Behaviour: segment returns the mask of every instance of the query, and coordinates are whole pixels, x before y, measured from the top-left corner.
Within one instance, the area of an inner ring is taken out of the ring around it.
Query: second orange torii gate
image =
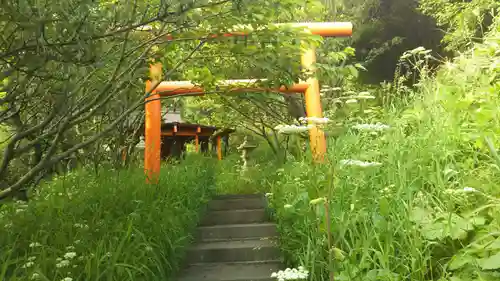
[[[192,94],[203,95],[205,90],[188,81],[162,81],[148,80],[146,83],[146,94],[151,91],[151,95],[146,98],[145,113],[145,158],[144,167],[148,182],[156,183],[160,172],[161,154],[161,97],[188,94]],[[323,117],[320,96],[320,89],[318,79],[313,75],[311,78],[287,88],[283,87],[276,89],[261,89],[253,87],[242,87],[241,84],[251,84],[257,82],[257,80],[229,80],[221,82],[221,87],[227,87],[232,91],[253,91],[257,90],[270,91],[268,90],[287,93],[303,93],[305,96],[305,104],[307,117]],[[304,27],[313,34],[325,37],[340,37],[352,35],[352,24],[348,22],[321,22],[319,23],[295,23],[289,24],[293,27]],[[310,129],[310,145],[314,160],[318,162],[322,162],[326,153],[326,139],[323,131],[315,126]],[[303,69],[315,72],[316,54],[316,48],[312,47],[301,53],[301,62]],[[159,64],[151,65],[150,69],[151,73],[161,73],[162,66]],[[236,32],[235,33],[225,34],[221,36],[240,36],[245,34]],[[151,89],[152,85],[159,84],[153,89]],[[230,88],[232,86],[240,86],[235,88]]]

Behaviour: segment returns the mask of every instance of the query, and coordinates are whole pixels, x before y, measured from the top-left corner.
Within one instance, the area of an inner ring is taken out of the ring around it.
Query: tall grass
[[[377,120],[388,124],[392,128],[384,133],[362,132],[351,129],[350,125],[374,118],[360,115],[346,123],[346,133],[328,141],[328,164],[314,166],[308,159],[277,166],[273,163],[260,163],[260,174],[251,174],[252,184],[269,193],[269,203],[279,227],[281,247],[289,267],[304,266],[310,271],[310,280],[321,281],[330,279],[332,273],[335,280],[451,280],[500,280],[500,188],[500,169],[496,151],[499,145],[500,119],[498,108],[500,100],[499,29],[493,31],[484,44],[476,44],[472,50],[445,64],[436,76],[423,81],[417,94],[420,98],[412,102],[408,108],[386,109]],[[341,165],[343,158],[382,163],[382,166],[362,167]]]
[[[0,280],[49,280],[53,281],[68,280],[171,280],[179,266],[183,256],[185,247],[190,241],[190,232],[197,223],[200,209],[214,191],[214,174],[212,159],[187,158],[182,165],[162,167],[160,183],[156,185],[145,185],[142,168],[118,171],[111,170],[103,171],[97,177],[87,171],[79,171],[55,180],[48,185],[41,187],[40,192],[28,204],[20,203],[2,205],[0,211]]]

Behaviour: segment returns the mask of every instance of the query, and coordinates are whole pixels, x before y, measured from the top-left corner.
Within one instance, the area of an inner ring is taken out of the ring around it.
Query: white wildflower
[[[31,248],[40,247],[41,245],[41,244],[37,242],[34,242],[30,243],[29,247]]]
[[[474,188],[470,187],[465,187],[461,190],[465,193],[471,193],[476,192],[478,191]]]
[[[29,261],[23,265],[22,268],[29,268],[33,266],[35,264],[33,263],[35,262]]]
[[[427,50],[424,47],[420,46],[419,47],[412,49],[414,50],[406,51],[412,54],[416,54],[421,53]]]
[[[285,209],[289,209],[293,207],[293,206],[289,204],[285,204],[284,207]]]
[[[308,270],[303,269],[305,268],[301,266],[297,268],[299,269],[292,269],[288,268],[283,271],[283,270],[277,271],[279,272],[274,272],[271,274],[271,278],[276,278],[280,281],[289,280],[300,280],[307,279],[309,274]]]
[[[75,222],[74,227],[78,228],[87,229],[89,228],[88,225],[84,224],[76,223]]]
[[[363,161],[348,159],[350,160],[341,160],[340,163],[341,166],[350,166],[367,167],[372,167],[381,166],[382,164],[378,162],[363,162]]]
[[[339,87],[333,87],[333,88],[329,86],[322,86],[320,90],[320,93],[324,93],[336,91],[340,91],[342,89]]]
[[[370,95],[370,93],[365,91],[366,92],[361,92],[356,96],[355,96],[352,98],[364,100],[369,99],[375,99],[375,96]]]
[[[378,123],[374,124],[358,124],[353,126],[352,128],[357,130],[364,131],[381,131],[390,129],[390,126],[384,124]]]
[[[33,273],[31,277],[32,280],[36,280],[39,279],[40,275],[37,273]]]
[[[66,277],[61,280],[62,281],[70,281],[74,280],[70,277]]]
[[[27,208],[28,206],[26,203],[26,202],[19,200],[18,200],[15,202],[16,206],[16,207],[23,208]]]
[[[474,193],[478,192],[478,190],[474,188],[470,187],[465,187],[461,189],[446,189],[444,192],[447,194],[459,194],[470,193]]]
[[[74,252],[69,252],[65,254],[64,257],[64,258],[69,260],[72,259],[78,255]]]
[[[71,261],[65,260],[61,260],[60,262],[56,264],[57,269],[58,268],[61,268],[69,266],[70,262]]]
[[[395,186],[394,184],[390,184],[392,185],[387,186],[381,190],[381,193],[386,194],[390,193]]]
[[[265,196],[266,197],[268,198],[273,196],[273,193],[266,193]]]
[[[326,124],[330,121],[329,120],[327,117],[321,117],[323,118],[317,117],[300,117],[299,120],[299,122],[304,123],[309,123],[309,122],[313,124]]]
[[[279,125],[274,128],[274,129],[278,131],[278,133],[285,134],[291,134],[305,132],[314,127],[311,125],[304,126],[290,125]]]
[[[347,104],[357,103],[358,101],[355,99],[349,99],[344,102]]]

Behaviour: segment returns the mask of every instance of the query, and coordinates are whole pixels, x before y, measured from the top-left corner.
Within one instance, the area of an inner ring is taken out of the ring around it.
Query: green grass
[[[499,19],[485,44],[477,44],[467,53],[444,65],[435,77],[423,79],[412,103],[394,108],[376,108],[377,116],[362,114],[355,105],[350,108],[354,113],[344,122],[343,134],[328,140],[328,163],[323,165],[313,165],[308,157],[280,165],[273,159],[263,145],[252,153],[253,163],[245,175],[239,172],[238,155],[233,155],[218,164],[199,158],[189,158],[180,165],[163,167],[161,184],[157,186],[144,186],[142,170],[119,171],[104,171],[97,177],[85,172],[74,173],[42,187],[40,195],[27,205],[19,204],[4,205],[0,211],[0,280],[21,280],[34,279],[56,281],[71,278],[77,280],[170,280],[178,268],[201,207],[214,193],[269,193],[270,210],[278,224],[281,246],[288,267],[304,266],[310,273],[309,281],[327,281],[333,272],[335,280],[385,281],[430,280],[449,281],[500,281],[500,161],[497,151],[500,146],[500,84]],[[363,133],[350,129],[352,124],[379,121],[390,125],[391,129],[382,133]],[[364,168],[339,165],[345,159],[379,162],[381,166]]]
[[[68,277],[77,280],[170,280],[178,268],[183,256],[185,247],[190,241],[190,232],[198,221],[198,211],[214,192],[213,160],[195,157],[186,159],[183,165],[162,167],[159,185],[144,185],[143,169],[133,169],[121,171],[103,170],[99,176],[83,171],[76,172],[55,180],[47,186],[40,187],[42,192],[27,204],[20,203],[3,205],[0,210],[0,280],[49,280],[58,281]]]
[[[500,17],[496,29],[483,44],[476,44],[471,51],[460,55],[452,62],[445,64],[436,77],[424,79],[415,96],[419,97],[404,108],[380,108],[376,111],[384,113],[376,117],[356,113],[354,118],[345,121],[346,132],[335,139],[330,139],[328,153],[329,165],[314,165],[307,159],[279,166],[272,162],[258,162],[258,171],[250,170],[245,184],[256,190],[273,193],[269,198],[270,206],[279,227],[281,247],[289,267],[305,266],[310,272],[309,280],[320,281],[328,280],[332,271],[336,280],[391,280],[436,280],[445,281],[500,280],[500,175],[499,161],[496,151],[500,145],[500,80],[499,47]],[[391,126],[391,130],[379,134],[361,133],[348,129],[352,125],[367,120],[384,122]],[[358,168],[339,165],[341,159],[352,159],[381,162],[381,167]],[[218,186],[219,192],[239,190],[231,182],[237,177],[225,169],[225,185]],[[318,198],[327,198],[325,204]],[[259,154],[255,152],[254,157],[259,160]]]

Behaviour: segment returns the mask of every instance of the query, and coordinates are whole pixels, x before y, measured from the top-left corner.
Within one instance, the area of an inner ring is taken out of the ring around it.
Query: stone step
[[[274,260],[261,262],[229,263],[214,263],[197,264],[189,266],[181,275],[180,281],[275,281],[276,279],[270,277],[272,273],[282,269],[282,265],[280,261]]]
[[[217,199],[213,200],[208,203],[208,209],[214,211],[227,210],[250,209],[262,209],[266,207],[266,202],[263,197],[252,197],[248,198],[239,198],[221,199]]]
[[[214,211],[210,211],[206,213],[204,217],[201,221],[200,226],[226,225],[231,224],[240,224],[259,223],[268,222],[268,217],[265,209],[254,209],[252,210],[234,210]]]
[[[196,240],[199,241],[206,241],[227,240],[255,238],[266,237],[274,237],[278,236],[278,235],[275,223],[253,223],[249,224],[232,224],[209,226],[197,227]]]
[[[225,194],[223,195],[217,195],[212,198],[213,200],[217,200],[236,199],[247,199],[258,198],[262,198],[266,197],[262,194]]]
[[[277,260],[280,256],[279,250],[276,246],[276,243],[270,239],[256,239],[252,240],[220,241],[199,243],[189,248],[187,252],[187,260],[188,264],[203,263],[210,263],[223,262],[221,263],[234,262],[259,261],[266,260]]]

